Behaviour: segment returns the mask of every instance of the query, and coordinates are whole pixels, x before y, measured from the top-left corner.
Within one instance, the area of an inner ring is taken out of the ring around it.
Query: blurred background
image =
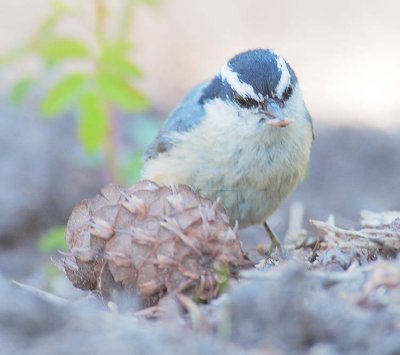
[[[296,71],[310,112],[314,120],[316,137],[307,178],[270,220],[281,237],[285,235],[292,206],[303,206],[305,228],[310,218],[326,220],[333,213],[339,226],[357,225],[361,209],[377,211],[399,209],[400,143],[399,125],[400,41],[399,2],[395,1],[360,0],[323,2],[316,0],[293,1],[232,0],[90,0],[80,1],[22,0],[0,1],[0,270],[7,275],[44,288],[51,288],[58,274],[48,260],[55,251],[64,249],[63,233],[70,211],[80,200],[94,196],[109,181],[130,185],[139,179],[142,153],[154,137],[161,122],[192,86],[213,76],[224,62],[238,52],[253,48],[272,48],[284,56]],[[259,242],[264,236],[260,229],[242,231],[243,239]]]

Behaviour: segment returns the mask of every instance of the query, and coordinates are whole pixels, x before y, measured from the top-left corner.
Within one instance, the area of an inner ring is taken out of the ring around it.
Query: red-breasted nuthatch
[[[161,184],[188,184],[200,194],[213,200],[220,197],[233,225],[237,220],[240,227],[263,223],[272,239],[272,233],[265,221],[303,178],[308,164],[313,137],[312,121],[304,102],[297,78],[293,70],[280,55],[271,50],[255,49],[239,54],[228,61],[214,78],[195,87],[168,117],[145,157],[143,177]]]

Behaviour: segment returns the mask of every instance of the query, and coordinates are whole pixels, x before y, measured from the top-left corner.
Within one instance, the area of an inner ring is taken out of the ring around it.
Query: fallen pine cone
[[[155,305],[164,295],[176,292],[188,294],[204,301],[209,301],[217,296],[223,284],[240,269],[252,265],[243,253],[236,229],[230,229],[228,218],[222,206],[218,201],[213,203],[193,192],[188,186],[182,185],[175,187],[160,186],[150,181],[142,181],[128,189],[113,185],[106,186],[97,197],[83,201],[75,207],[69,219],[65,237],[70,251],[63,261],[64,268],[68,277],[75,287],[85,290],[96,290],[106,299],[112,299],[115,293],[126,292],[138,295],[144,306]]]

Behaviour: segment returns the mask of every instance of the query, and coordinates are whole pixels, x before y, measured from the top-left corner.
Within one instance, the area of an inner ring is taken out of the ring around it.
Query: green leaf
[[[140,3],[146,4],[152,6],[156,5],[160,3],[160,0],[129,0],[133,2],[133,3],[142,4]]]
[[[0,65],[12,64],[12,63],[17,61],[21,59],[26,59],[28,55],[32,54],[31,47],[32,46],[28,43],[24,42],[9,50],[5,52],[0,54]]]
[[[53,0],[52,3],[52,7],[53,7],[56,14],[68,14],[73,12],[73,9],[71,5],[66,3],[66,2],[58,0]]]
[[[77,39],[70,37],[53,37],[45,42],[39,49],[39,51],[44,58],[50,63],[56,63],[64,59],[72,59],[87,58],[89,55],[89,51],[85,43]]]
[[[118,56],[123,57],[127,55],[133,50],[134,46],[132,43],[123,39],[118,40],[114,41],[109,41],[102,43],[102,55],[107,55],[112,54]]]
[[[67,246],[64,237],[66,226],[61,226],[61,225],[52,228],[45,232],[40,238],[38,242],[38,248],[41,252],[50,253],[59,250],[67,251]]]
[[[88,79],[86,74],[69,74],[61,79],[61,80],[52,87],[43,100],[41,106],[41,112],[43,116],[48,117],[57,115],[61,113],[67,109],[79,95],[82,88]]]
[[[26,97],[29,91],[33,85],[35,81],[35,79],[31,77],[26,77],[16,82],[10,90],[9,98],[10,102],[14,105],[18,105],[21,104]]]
[[[34,36],[33,41],[38,40],[39,42],[43,42],[44,40],[48,40],[52,35],[56,26],[60,21],[61,20],[61,16],[57,13],[53,13],[43,20],[43,21],[39,26],[37,30],[37,34]]]
[[[122,176],[123,182],[129,185],[133,184],[139,181],[141,177],[141,171],[143,163],[142,157],[142,153],[137,152],[132,155],[128,164],[124,165],[122,169]]]
[[[230,277],[231,274],[229,268],[226,264],[220,264],[215,267],[215,277],[217,282],[219,286],[219,293],[221,294],[226,292],[229,287]]]
[[[149,101],[147,97],[132,86],[128,81],[123,78],[113,75],[106,73],[101,73],[97,75],[96,80],[100,90],[107,100],[109,100],[120,108],[127,111],[138,111],[143,110],[149,107]]]
[[[127,59],[123,58],[115,58],[115,60],[111,63],[109,64],[115,65],[116,68],[118,68],[118,72],[123,75],[130,76],[138,78],[143,76],[143,73],[141,69],[135,64],[131,61]]]
[[[140,68],[135,64],[127,58],[126,58],[124,54],[121,54],[114,52],[105,51],[100,59],[100,65],[103,72],[108,73],[123,77],[131,77],[135,78],[142,77],[142,72]]]
[[[91,154],[97,151],[98,149],[105,140],[108,128],[108,117],[106,107],[96,92],[89,92],[81,98],[79,103],[80,109],[79,137],[87,152]]]

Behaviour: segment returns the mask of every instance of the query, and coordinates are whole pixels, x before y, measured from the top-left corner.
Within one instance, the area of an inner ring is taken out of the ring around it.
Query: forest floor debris
[[[173,354],[220,354],[228,351],[233,354],[358,354],[400,354],[400,220],[396,214],[386,212],[380,215],[363,212],[359,230],[348,230],[336,226],[332,216],[327,222],[312,221],[315,229],[306,233],[298,222],[285,242],[286,254],[283,258],[278,254],[259,256],[256,261],[258,267],[242,271],[239,280],[231,280],[229,290],[210,303],[197,303],[185,295],[165,297],[158,305],[138,310],[131,304],[98,303],[91,293],[78,301],[57,298],[30,288],[12,285],[0,278],[0,340],[5,354],[23,350],[27,354],[77,353],[82,354],[108,354],[114,351]]]

